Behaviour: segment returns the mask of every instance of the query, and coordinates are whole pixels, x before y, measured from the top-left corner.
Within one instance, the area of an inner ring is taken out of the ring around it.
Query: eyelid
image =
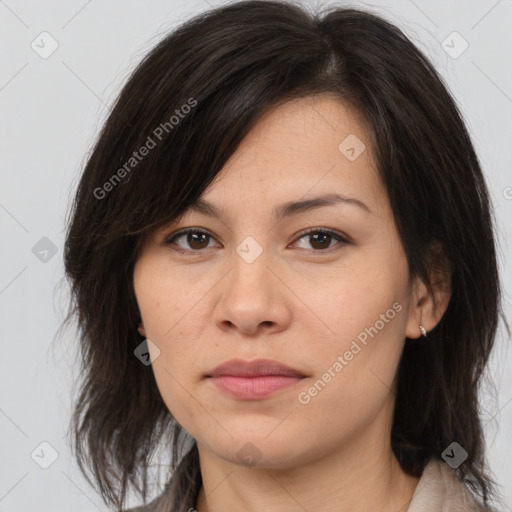
[[[306,230],[299,232],[296,236],[295,240],[298,240],[306,235],[310,233],[317,233],[317,232],[329,234],[338,239],[345,244],[351,244],[353,243],[349,237],[343,233],[333,229],[324,227],[316,227],[312,228],[307,228]],[[317,252],[327,252],[325,251],[314,251]]]
[[[308,250],[312,253],[322,254],[329,253],[339,245],[349,245],[353,243],[350,238],[343,233],[330,228],[318,227],[311,228],[308,228],[295,235],[292,243],[296,242],[305,236],[311,233],[322,233],[330,235],[337,239],[339,243],[327,249],[319,250]],[[206,235],[216,241],[216,237],[203,228],[188,227],[190,228],[184,228],[164,238],[163,244],[167,246],[172,244],[174,240],[189,233],[197,233]],[[206,248],[195,250],[190,250],[179,248],[173,248],[174,251],[184,254],[192,254],[196,255],[204,252]]]
[[[215,240],[216,240],[214,236],[206,230],[199,228],[189,227],[191,228],[184,228],[173,233],[165,237],[162,244],[168,246],[173,244],[173,241],[181,236],[186,235],[189,233],[197,233],[206,235]],[[173,250],[186,254],[199,254],[200,252],[204,252],[204,249],[200,250],[190,250],[179,248]]]

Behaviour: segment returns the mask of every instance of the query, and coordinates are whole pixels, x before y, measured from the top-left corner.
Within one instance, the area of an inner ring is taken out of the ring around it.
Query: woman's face
[[[201,449],[226,461],[271,468],[293,466],[353,446],[357,439],[378,440],[389,441],[394,401],[393,385],[405,337],[419,337],[418,324],[413,314],[416,299],[408,275],[408,266],[384,188],[376,174],[368,136],[354,111],[330,96],[296,100],[273,109],[260,120],[201,198],[217,210],[219,217],[207,213],[205,208],[188,211],[181,221],[156,232],[146,243],[134,268],[134,287],[143,322],[140,332],[151,341],[152,367],[162,398],[178,422],[194,437]],[[237,374],[235,369],[214,373],[216,366],[235,359],[248,362],[261,359],[276,361],[296,370],[295,377],[261,367],[260,377]],[[205,232],[186,235],[185,227]],[[325,196],[329,201],[309,203]],[[335,202],[334,194],[347,199]]]

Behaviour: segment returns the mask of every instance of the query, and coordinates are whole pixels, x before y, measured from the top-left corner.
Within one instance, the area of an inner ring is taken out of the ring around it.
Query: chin
[[[291,438],[286,439],[281,436],[276,436],[272,439],[264,436],[251,436],[246,433],[229,440],[222,446],[214,442],[212,444],[215,448],[216,455],[228,462],[241,466],[252,467],[262,469],[285,469],[292,468],[300,463],[300,459],[304,457],[304,446],[296,442],[291,443]]]

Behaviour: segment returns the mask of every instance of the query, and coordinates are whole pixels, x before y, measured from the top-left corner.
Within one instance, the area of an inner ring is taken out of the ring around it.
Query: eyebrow
[[[357,207],[364,210],[369,213],[373,213],[366,204],[355,198],[347,197],[339,194],[331,193],[305,200],[287,202],[276,206],[272,212],[272,216],[274,220],[278,221],[288,217],[323,207],[339,204],[345,204]],[[189,210],[220,219],[223,215],[223,211],[211,203],[199,197],[189,208]]]

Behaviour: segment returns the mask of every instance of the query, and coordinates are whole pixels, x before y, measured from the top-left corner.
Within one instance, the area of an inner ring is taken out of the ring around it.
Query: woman
[[[160,445],[171,457],[164,492],[137,511],[303,510],[458,511],[489,510],[494,489],[487,473],[477,398],[478,386],[494,341],[500,310],[500,291],[488,194],[475,151],[453,100],[430,63],[399,29],[373,14],[337,7],[318,17],[295,5],[270,1],[244,1],[210,11],[187,22],[160,42],[143,60],[124,87],[102,131],[81,177],[66,239],[65,266],[72,285],[74,310],[79,320],[85,378],[72,422],[78,463],[87,478],[86,465],[104,501],[122,511],[130,484],[147,500],[149,463]]]

